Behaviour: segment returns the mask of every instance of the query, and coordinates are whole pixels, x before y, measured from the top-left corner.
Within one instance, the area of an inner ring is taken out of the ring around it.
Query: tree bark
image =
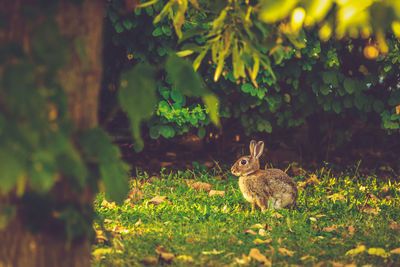
[[[73,4],[66,0],[58,0],[58,10],[54,15],[63,37],[67,38],[71,51],[66,67],[57,74],[57,78],[68,96],[68,113],[75,126],[75,131],[92,128],[97,125],[98,99],[102,74],[102,36],[104,9],[104,0],[84,0],[78,4]],[[4,229],[0,230],[0,267],[5,266],[50,266],[54,267],[59,266],[90,266],[90,244],[88,235],[69,243],[58,233],[53,229],[59,229],[59,225],[51,225],[57,222],[48,222],[47,230],[32,234],[24,225],[18,199],[12,193],[7,196],[0,196],[0,206],[11,204],[17,207],[16,215]],[[26,5],[32,5],[41,8],[35,0],[0,0],[0,10],[8,15],[8,24],[5,29],[0,30],[0,42],[4,43],[11,42],[19,42],[25,50],[29,55],[31,37],[29,32],[30,26],[25,23],[20,11]],[[80,199],[90,203],[93,199],[93,194],[86,194],[86,198],[80,195]],[[68,192],[63,192],[63,196],[74,197]],[[69,191],[68,186],[61,190]],[[80,47],[76,47],[76,43],[80,43]]]

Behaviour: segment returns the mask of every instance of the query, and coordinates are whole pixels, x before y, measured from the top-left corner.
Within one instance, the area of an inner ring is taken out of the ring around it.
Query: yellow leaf
[[[207,94],[202,97],[202,99],[207,108],[209,112],[209,116],[214,125],[218,127],[220,126],[219,113],[219,100],[217,96],[213,94]]]
[[[346,252],[346,255],[356,255],[362,252],[366,251],[366,247],[363,245],[359,245],[361,246],[356,247],[358,248],[352,249]]]
[[[157,196],[153,197],[151,200],[150,199],[148,203],[156,204],[156,205],[161,203],[168,197],[166,196]]]
[[[295,252],[293,251],[288,250],[285,248],[278,248],[279,251],[284,255],[293,256]]]
[[[258,238],[256,239],[252,242],[256,245],[261,244],[268,244],[272,242],[272,239],[271,238],[266,240],[263,240]]]
[[[193,261],[194,261],[192,256],[182,255],[179,256],[175,259],[188,263],[193,263]]]
[[[184,57],[192,54],[194,52],[191,50],[182,50],[184,51],[180,51],[176,53],[179,57]]]
[[[400,247],[395,249],[394,249],[389,252],[392,254],[400,254]]]
[[[209,194],[210,197],[215,196],[219,196],[224,197],[225,195],[225,191],[211,190],[210,189]]]
[[[400,115],[400,105],[398,105],[395,107],[396,113],[398,115]]]
[[[384,249],[380,248],[369,248],[368,250],[368,254],[373,255],[379,256],[383,258],[386,258],[390,256],[390,253],[387,253]]]
[[[245,234],[256,235],[258,234],[254,231],[250,229],[246,230],[245,229]]]
[[[318,220],[316,218],[312,217],[308,218],[312,221],[316,222]]]
[[[249,253],[249,257],[256,260],[256,261],[263,262],[265,266],[271,266],[271,264],[270,260],[267,259],[265,255],[261,254],[259,250],[256,248],[252,248]]]
[[[265,225],[263,225],[259,223],[253,225],[249,228],[263,229],[265,228]]]
[[[101,207],[110,208],[108,209],[115,208],[116,206],[115,202],[110,202],[105,199],[104,199],[101,204]]]

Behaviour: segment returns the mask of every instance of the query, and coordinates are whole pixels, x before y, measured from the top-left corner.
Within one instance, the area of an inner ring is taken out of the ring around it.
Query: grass
[[[133,266],[170,264],[174,266],[228,266],[244,265],[257,266],[261,264],[276,266],[298,265],[303,266],[343,266],[347,264],[374,266],[393,266],[400,263],[400,255],[393,250],[400,247],[400,189],[398,183],[383,180],[372,173],[367,175],[359,175],[358,168],[334,175],[330,169],[323,168],[311,173],[294,177],[295,181],[301,187],[296,207],[292,210],[285,209],[263,213],[259,210],[251,214],[250,204],[245,201],[238,187],[237,178],[228,173],[214,169],[207,172],[181,171],[166,174],[162,172],[158,178],[149,178],[146,174],[138,173],[136,181],[132,181],[132,188],[136,188],[136,195],[121,205],[115,205],[104,200],[104,195],[98,195],[95,205],[97,216],[95,226],[97,234],[97,244],[93,246],[93,266]],[[215,190],[225,191],[225,196],[210,196],[204,190],[198,191],[188,186],[195,181],[199,181],[211,184]],[[155,196],[167,196],[165,200],[158,204],[148,202]]]

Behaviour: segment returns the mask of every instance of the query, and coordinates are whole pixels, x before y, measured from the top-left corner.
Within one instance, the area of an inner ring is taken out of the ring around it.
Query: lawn
[[[400,191],[399,184],[373,172],[366,174],[359,174],[357,166],[336,174],[328,166],[311,172],[305,172],[294,177],[299,189],[299,195],[295,209],[290,210],[286,209],[276,211],[268,210],[265,214],[258,210],[251,214],[251,205],[245,201],[238,187],[237,179],[226,170],[216,168],[209,170],[167,172],[163,171],[158,175],[150,177],[145,173],[138,171],[135,179],[131,181],[132,190],[124,203],[120,205],[105,200],[103,194],[98,195],[95,204],[97,216],[94,226],[96,233],[96,243],[93,247],[93,266],[133,266],[170,264],[174,266],[257,266],[262,264],[276,266],[298,265],[303,266],[381,266],[400,265]]]

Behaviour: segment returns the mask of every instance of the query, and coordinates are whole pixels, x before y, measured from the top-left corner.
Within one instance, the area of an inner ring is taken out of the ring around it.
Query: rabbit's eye
[[[241,162],[241,165],[244,165],[248,162],[245,160],[241,160],[240,164]]]

